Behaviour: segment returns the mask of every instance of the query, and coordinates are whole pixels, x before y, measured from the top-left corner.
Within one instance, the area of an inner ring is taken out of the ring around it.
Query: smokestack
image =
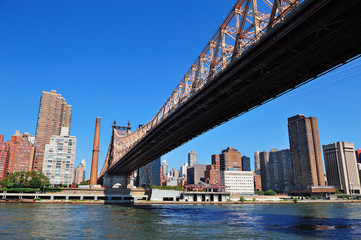
[[[99,146],[100,128],[100,117],[97,117],[96,120],[95,132],[94,139],[93,151],[92,160],[91,172],[90,179],[90,185],[96,185],[97,183],[98,162],[99,150]]]

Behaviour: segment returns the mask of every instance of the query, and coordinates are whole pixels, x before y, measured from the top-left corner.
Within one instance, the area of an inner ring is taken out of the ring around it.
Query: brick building
[[[220,185],[220,159],[218,154],[214,154],[216,155],[212,155],[212,163],[211,165],[207,165],[205,173],[205,182],[213,185]]]

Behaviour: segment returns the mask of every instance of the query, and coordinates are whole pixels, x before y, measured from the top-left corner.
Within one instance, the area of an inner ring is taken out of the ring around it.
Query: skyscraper
[[[169,168],[167,163],[165,159],[161,162],[162,169],[162,173],[163,177],[167,178],[165,177],[169,176]]]
[[[360,193],[360,181],[358,168],[355,155],[354,144],[346,142],[337,142],[327,145],[323,145],[324,158],[327,177],[328,185],[333,185],[339,190],[346,194],[355,193]]]
[[[290,188],[294,186],[294,173],[293,164],[290,153],[290,150],[288,149],[278,151],[277,149],[272,149],[269,155],[269,161],[268,168],[269,175],[267,181],[269,184],[268,188],[276,191],[282,193],[289,193]]]
[[[223,171],[233,170],[238,171],[242,171],[242,162],[241,153],[238,152],[238,150],[231,147],[226,148],[228,149],[222,150],[222,152],[220,155],[220,170]]]
[[[264,151],[259,153],[260,161],[260,165],[261,181],[262,191],[266,191],[268,190],[270,185],[269,180],[269,153],[268,151]]]
[[[191,168],[192,167],[196,164],[197,164],[197,154],[196,152],[192,150],[192,152],[191,150],[188,154],[188,164]]]
[[[77,168],[75,170],[74,178],[74,182],[75,184],[79,184],[83,181],[84,177],[84,169],[82,164],[79,164]]]
[[[187,173],[188,163],[184,163],[184,165],[180,167],[180,177],[187,178]]]
[[[241,157],[242,161],[242,171],[251,171],[250,161],[250,157],[244,156]]]
[[[69,136],[69,127],[62,127],[61,135],[55,135],[50,138],[50,143],[46,145],[43,164],[42,169],[43,174],[47,176],[49,179],[50,184],[72,184],[74,175],[73,174],[74,163],[76,147],[76,138],[73,136]]]
[[[255,172],[257,175],[261,175],[261,171],[260,160],[259,151],[256,151],[254,154],[254,160],[255,168]]]
[[[316,117],[312,117],[308,118],[301,114],[288,118],[288,126],[290,146],[294,169],[295,183],[296,188],[303,188],[311,186],[317,187],[320,186],[325,186],[325,182],[320,143],[317,119]]]
[[[84,170],[83,177],[82,181],[85,181],[86,177],[86,163],[85,159],[82,159],[81,164]]]
[[[40,102],[36,131],[36,143],[39,147],[39,149],[36,153],[33,169],[41,171],[42,169],[44,156],[45,146],[49,143],[52,136],[60,135],[62,127],[68,127],[70,130],[71,124],[72,110],[72,106],[67,104],[65,100],[61,94],[57,94],[55,90],[50,91],[52,92],[47,92],[43,91]]]

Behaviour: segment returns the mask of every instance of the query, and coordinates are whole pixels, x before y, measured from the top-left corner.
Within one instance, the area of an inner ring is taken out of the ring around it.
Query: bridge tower
[[[120,150],[115,146],[122,146],[122,139],[126,139],[126,138],[131,132],[130,122],[128,122],[127,126],[117,126],[114,120],[112,128],[112,135],[110,144],[105,162],[101,173],[105,172],[103,180],[103,186],[108,187],[112,187],[116,184],[120,184],[122,188],[132,188],[134,185],[134,172],[129,173],[125,174],[112,174],[108,173],[108,171],[116,160],[117,158],[117,149]]]

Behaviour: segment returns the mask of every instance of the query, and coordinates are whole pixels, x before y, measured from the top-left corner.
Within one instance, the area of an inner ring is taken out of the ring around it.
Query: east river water
[[[337,203],[290,204],[204,205],[153,205],[124,207],[126,206],[103,205],[37,204],[0,204],[0,239],[153,239],[268,239],[361,239],[361,203]]]

